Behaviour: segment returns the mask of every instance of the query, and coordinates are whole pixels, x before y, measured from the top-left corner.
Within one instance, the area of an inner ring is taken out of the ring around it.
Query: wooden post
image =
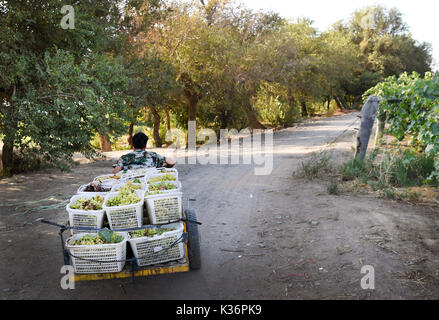
[[[367,99],[364,105],[362,111],[361,121],[361,125],[359,133],[357,137],[357,144],[356,153],[355,157],[364,160],[365,158],[370,138],[377,114],[380,101],[380,97],[372,96]]]

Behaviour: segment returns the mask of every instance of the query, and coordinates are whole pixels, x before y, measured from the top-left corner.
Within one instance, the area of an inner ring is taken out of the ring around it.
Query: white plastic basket
[[[184,225],[180,222],[160,227],[168,229],[173,228],[177,230],[166,232],[159,236],[149,237],[131,238],[128,240],[132,249],[134,256],[138,259],[137,262],[139,266],[145,266],[163,263],[178,260],[183,258],[185,254],[182,237],[184,230]],[[170,248],[169,247],[178,241],[178,240],[182,241]]]
[[[148,191],[149,191],[151,185],[152,186],[155,184],[164,182],[165,183],[171,183],[175,185],[176,189],[166,190],[159,191],[162,192],[158,194],[165,194],[176,193],[181,192],[182,188],[181,182],[177,181],[161,181],[163,182],[158,182],[150,184],[150,185],[148,183],[148,189],[144,196],[146,196]]]
[[[143,210],[144,198],[145,190],[137,190],[136,193],[140,199],[139,203],[123,206],[107,207],[106,202],[114,197],[119,193],[111,193],[106,196],[103,208],[105,210],[111,229],[115,230],[141,227],[143,218]]]
[[[70,205],[76,202],[78,199],[83,198],[87,199],[92,198],[96,195],[98,195],[105,199],[105,196],[98,194],[91,193],[93,194],[81,195],[77,195],[72,197],[69,204],[65,207],[69,215],[69,220],[70,226],[75,227],[87,227],[91,228],[98,229],[102,228],[105,213],[105,209],[99,210],[82,210],[74,209],[70,208]],[[83,233],[96,233],[96,231],[90,231],[72,230],[72,234]]]
[[[103,175],[99,176],[94,179],[94,182],[98,182],[105,185],[110,185],[112,186],[114,184],[122,181],[121,175],[119,174],[114,175],[108,174],[107,175]],[[119,179],[115,178],[110,178],[113,177],[119,177]]]
[[[137,178],[140,179],[146,179],[150,176],[158,173],[158,172],[156,168],[140,168],[142,169],[137,169],[129,170],[125,173],[122,175],[123,181],[128,182],[126,181],[131,181]]]
[[[109,273],[122,271],[125,264],[127,240],[129,239],[128,233],[118,232],[125,239],[121,242],[116,244],[86,245],[72,245],[73,241],[81,239],[87,233],[78,234],[74,235],[66,241],[66,249],[70,252],[72,261],[74,267],[75,273],[80,274]],[[103,261],[105,262],[96,262],[88,261],[86,260]],[[88,233],[90,235],[96,235]]]
[[[100,195],[103,197],[104,197],[111,191],[107,192],[88,192],[84,191],[86,187],[90,185],[91,184],[84,184],[86,185],[82,185],[78,188],[77,193],[79,195]],[[106,188],[110,188],[113,186],[109,185],[101,185]]]
[[[182,217],[182,192],[173,192],[175,193],[162,194],[147,196],[145,197],[145,201],[149,219],[150,223],[154,225],[171,223],[180,220]]]

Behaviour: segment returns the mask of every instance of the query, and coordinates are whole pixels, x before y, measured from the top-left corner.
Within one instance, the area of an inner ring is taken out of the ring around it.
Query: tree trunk
[[[100,134],[99,133],[100,143],[100,144],[102,152],[108,152],[112,151],[112,148],[110,143],[106,137]]]
[[[161,119],[160,115],[157,110],[153,107],[151,107],[151,111],[154,119],[153,133],[156,147],[162,147],[162,142],[160,136],[160,123]]]
[[[170,131],[171,129],[171,122],[170,117],[169,110],[168,108],[164,108],[165,113],[166,117],[167,125],[167,130]]]
[[[288,88],[287,95],[288,100],[288,104],[292,111],[293,107],[294,109],[295,104],[295,100],[293,94],[293,92],[291,88]]]
[[[307,102],[303,101],[301,103],[302,117],[308,117],[308,113],[306,105],[306,103]]]
[[[14,106],[12,102],[17,93],[17,89],[15,85],[12,88],[11,100],[10,98],[9,102],[9,106],[4,106],[1,108],[6,108],[5,111],[2,123],[0,124],[6,132],[4,132],[3,146],[2,151],[2,159],[3,175],[8,176],[12,175],[14,168],[13,160],[13,156],[14,142],[16,138],[16,131],[18,126],[18,122],[16,118],[16,111]]]
[[[252,107],[248,105],[244,105],[243,108],[246,113],[248,120],[252,129],[259,129],[263,130],[267,128],[266,127],[258,121],[256,114]]]
[[[349,107],[346,103],[344,99],[340,96],[334,96],[334,98],[339,108],[343,111],[349,109]]]
[[[328,114],[330,112],[330,108],[331,98],[332,97],[328,96],[327,101],[327,108]]]
[[[2,149],[2,160],[3,172],[3,176],[8,176],[12,175],[13,169],[13,145],[8,144],[10,143],[5,142]]]
[[[188,97],[189,102],[188,117],[188,121],[196,121],[197,107],[198,102],[198,98],[194,96],[189,96],[191,97]]]
[[[348,103],[347,103],[343,97],[344,96],[340,96],[339,98],[342,104],[345,109],[350,109],[350,107]]]
[[[134,123],[132,122],[131,121],[129,129],[129,133],[128,142],[131,148],[135,147],[133,145],[133,137],[134,127]]]

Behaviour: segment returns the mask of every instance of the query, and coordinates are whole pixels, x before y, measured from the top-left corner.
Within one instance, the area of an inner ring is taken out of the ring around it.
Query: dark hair
[[[138,133],[134,135],[132,140],[134,148],[137,149],[142,149],[146,148],[148,140],[149,139],[147,135],[143,133]]]

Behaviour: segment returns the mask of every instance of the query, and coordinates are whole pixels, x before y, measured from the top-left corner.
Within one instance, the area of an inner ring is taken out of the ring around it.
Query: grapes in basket
[[[175,228],[171,228],[167,229],[163,228],[146,228],[148,229],[144,229],[136,231],[130,232],[130,234],[131,238],[150,237],[159,236],[166,232],[177,230]]]
[[[177,189],[177,186],[174,184],[170,182],[162,182],[158,183],[150,185],[148,195],[160,194],[161,193],[164,191],[169,190]]]
[[[169,173],[162,176],[160,176],[154,177],[148,180],[148,183],[153,183],[163,181],[175,181],[177,180],[175,176]]]
[[[78,240],[73,241],[71,245],[93,245],[110,244],[114,244],[122,242],[124,238],[120,235],[110,230],[106,229],[105,231],[105,229],[101,231],[96,235],[85,235]]]
[[[135,193],[136,190],[140,190],[141,189],[141,185],[137,184],[134,184],[134,182],[129,181],[119,190],[119,194],[128,195],[131,193]]]
[[[104,200],[102,197],[98,196],[93,196],[95,197],[87,199],[85,198],[80,198],[74,203],[70,205],[70,208],[73,209],[89,211],[92,210],[102,210],[102,207]]]
[[[107,206],[109,207],[122,206],[134,204],[135,204],[142,200],[138,197],[136,193],[131,192],[126,194],[124,193],[119,193],[114,197],[108,200],[107,202]]]

